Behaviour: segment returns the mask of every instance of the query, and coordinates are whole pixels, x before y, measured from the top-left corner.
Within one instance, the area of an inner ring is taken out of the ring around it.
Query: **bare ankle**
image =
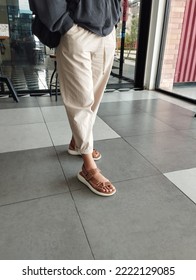
[[[88,154],[83,154],[82,156],[83,160],[83,164],[84,164],[86,170],[89,170],[97,168],[97,166],[92,156],[92,153]]]

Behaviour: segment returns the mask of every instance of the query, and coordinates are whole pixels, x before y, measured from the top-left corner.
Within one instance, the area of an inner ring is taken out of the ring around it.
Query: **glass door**
[[[9,38],[1,42],[0,48],[1,52],[0,58],[3,74],[10,78],[17,92],[42,94],[48,91],[48,86],[54,66],[53,62],[50,58],[50,51],[47,47],[43,46],[36,37],[32,35],[31,26],[32,15],[29,9],[28,0],[6,0],[2,6],[1,4],[0,17],[0,23],[9,25]],[[135,73],[138,50],[139,41],[138,40],[139,20],[141,7],[141,3],[148,5],[145,0],[121,0],[122,12],[121,19],[116,28],[116,49],[113,67],[107,87],[108,88],[116,89],[123,88],[134,88]],[[142,55],[145,51],[141,50],[139,57],[144,61]],[[141,76],[141,72],[140,69],[138,75]],[[144,46],[143,41],[140,45]],[[137,64],[142,65],[141,61]],[[145,6],[143,10],[147,10]],[[140,27],[140,31],[144,29]]]
[[[116,32],[116,50],[113,67],[109,84],[113,81],[112,80],[116,82],[116,86],[122,85],[126,86],[133,87],[134,83],[135,69],[136,58],[137,48],[137,43],[139,24],[140,0],[122,0],[121,2],[122,14],[121,19],[117,27]]]
[[[159,65],[159,69],[157,79],[157,88],[177,96],[196,102],[196,0],[168,0],[167,2],[165,28],[164,27],[162,47]]]

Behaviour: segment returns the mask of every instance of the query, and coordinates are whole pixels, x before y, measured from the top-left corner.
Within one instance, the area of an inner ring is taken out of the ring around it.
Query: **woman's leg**
[[[61,38],[60,45],[56,48],[57,67],[60,86],[62,98],[66,109],[76,147],[77,150],[81,153],[93,153],[93,137],[92,132],[94,116],[94,112],[92,110],[92,106],[94,102],[93,85],[91,63],[91,48],[89,47],[92,37],[91,33],[75,25]]]
[[[93,148],[93,138],[92,131],[96,115],[101,99],[104,90],[109,76],[113,59],[107,59],[108,55],[114,47],[112,36],[108,48],[106,44],[108,38],[102,38],[83,29],[75,25],[61,40],[61,42],[56,51],[57,57],[57,65],[61,92],[71,127],[76,147],[82,155],[83,161],[84,171],[79,172],[83,178],[84,173],[97,169],[97,167],[92,156]],[[99,182],[93,185],[93,189],[97,186],[99,192],[102,193],[111,194],[115,192],[114,186],[99,172],[93,172],[93,182]]]
[[[92,57],[92,64],[93,82],[94,98],[94,102],[92,108],[93,112],[97,113],[99,106],[103,96],[104,92],[105,89],[110,76],[113,64],[116,45],[116,32],[114,27],[114,31],[107,36],[101,38],[102,42],[102,49],[97,49],[95,53]]]

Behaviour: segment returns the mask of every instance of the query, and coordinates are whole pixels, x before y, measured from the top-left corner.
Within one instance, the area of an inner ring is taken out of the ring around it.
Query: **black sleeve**
[[[31,11],[35,14],[36,14],[49,30],[54,31],[58,31],[62,34],[63,34],[68,30],[70,29],[73,24],[73,20],[70,16],[68,8],[68,4],[67,0],[29,0],[29,4]]]

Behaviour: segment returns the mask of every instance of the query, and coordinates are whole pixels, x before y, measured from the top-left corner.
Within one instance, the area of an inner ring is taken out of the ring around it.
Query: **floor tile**
[[[142,260],[155,259],[196,259],[196,237],[195,233],[196,227],[196,218],[195,220],[196,210],[195,205],[187,198],[170,182],[163,175],[150,177],[142,178],[116,183],[117,193],[110,198],[104,199],[92,193],[86,188],[73,192],[73,196],[93,252],[96,259],[138,259]]]
[[[192,168],[192,169],[181,170],[163,174],[173,183],[186,195],[193,201],[196,203],[196,168]]]
[[[77,173],[81,170],[82,162],[81,156],[72,156],[68,154],[67,149],[72,135],[61,96],[55,102],[55,96],[29,97],[20,97],[20,103],[15,103],[12,98],[0,98],[0,166],[2,175],[0,179],[0,259],[142,259],[196,259],[196,206],[195,176],[196,172],[196,145],[195,128],[196,118],[192,118],[196,107],[181,100],[153,91],[116,90],[111,92],[107,89],[99,109],[94,128],[95,148],[101,152],[102,157],[96,164],[117,189],[116,195],[105,199],[94,194],[77,179]],[[49,75],[36,68],[34,73],[23,73],[28,75],[28,88],[47,86]],[[39,76],[38,84],[30,79],[33,74]],[[22,85],[15,82],[18,88]],[[116,78],[111,80],[116,84]]]
[[[173,88],[173,92],[179,94],[181,96],[187,97],[191,99],[196,100],[196,86],[194,85],[186,85],[185,83],[184,87],[182,82],[182,86],[174,86]]]
[[[37,101],[40,107],[44,107],[47,106],[45,107],[54,106],[62,106],[63,104],[63,103],[62,99],[60,95],[59,94],[56,102],[55,98],[56,97],[52,95],[52,97],[46,96],[41,96],[37,97]]]
[[[78,181],[77,177],[77,174],[81,169],[83,162],[81,156],[73,156],[69,154],[68,155],[67,148],[68,150],[68,145],[64,145],[62,146],[57,146],[55,147],[57,151],[59,160],[63,169],[63,171],[66,177],[67,182],[71,191],[74,191],[82,188],[84,186]],[[95,146],[97,146],[97,142],[96,141]]]
[[[126,142],[122,139],[109,139],[111,140],[97,141],[94,146],[102,153],[102,158],[97,162],[100,169],[103,170],[104,175],[108,178],[113,182],[116,182],[124,180],[136,178],[140,177],[153,175],[159,173],[157,169],[153,167],[150,163]]]
[[[55,146],[68,144],[70,141],[72,137],[72,134],[67,117],[65,116],[64,120],[63,121],[49,122],[47,124],[48,129],[50,134],[50,136],[54,145]]]
[[[66,112],[64,106],[60,105],[62,106],[49,106],[41,107],[41,109],[44,119],[46,123],[51,122],[63,121],[68,118],[67,117]]]
[[[138,112],[138,113],[124,115],[110,116],[102,116],[102,119],[114,130],[120,135],[123,136],[127,136],[142,135],[148,133],[153,133],[163,131],[170,131],[174,130],[173,128],[161,121],[160,121],[153,117],[147,114],[142,112]]]
[[[99,140],[110,139],[119,138],[120,136],[109,126],[100,118],[97,116],[94,127],[93,131],[94,135],[94,139],[95,141]]]
[[[195,139],[196,139],[196,129],[190,129],[186,130],[180,130],[180,132]]]
[[[36,107],[38,108],[33,107],[35,108],[26,108],[8,109],[4,109],[0,110],[0,126],[5,126],[23,124],[44,123],[43,122],[43,118],[41,113],[40,108]]]
[[[47,125],[48,128],[53,142],[55,146],[69,144],[72,136],[72,134],[66,114],[63,121],[52,122],[48,122]],[[113,130],[103,121],[98,117],[97,116],[96,121],[94,127],[94,140],[109,139],[121,137]]]
[[[105,91],[102,101],[102,103],[110,102],[125,101],[135,100],[148,99],[156,99],[158,95],[158,93],[154,91],[148,91],[142,90],[144,91],[127,90],[123,92],[122,92],[118,90],[114,90],[116,91],[108,92],[106,89],[106,93]]]
[[[174,110],[173,110],[162,112],[157,113],[156,118],[161,121],[170,126],[176,129],[195,129],[196,127],[196,118],[194,118],[194,115],[192,111],[185,109],[181,108],[183,109],[178,110],[178,112],[177,112]]]
[[[175,104],[173,104],[167,101],[163,100],[156,98],[158,99],[150,100],[143,100],[143,102],[136,101],[133,103],[135,107],[136,105],[137,107],[137,103],[139,103],[140,109],[144,112],[151,114],[153,116],[157,117],[163,112],[167,112],[169,115],[171,111],[174,114],[180,114],[190,112],[186,109],[181,107]]]
[[[0,167],[1,171],[4,175],[0,177],[0,205],[18,202],[19,201],[27,200],[50,195],[64,192],[68,191],[66,180],[63,173],[54,148],[49,148],[39,149],[7,153],[0,154]]]
[[[118,182],[124,180],[146,176],[150,176],[159,173],[152,165],[124,141],[121,139],[108,139],[110,140],[95,141],[95,147],[102,153],[102,157],[97,163],[98,168],[100,168],[105,176],[112,182]],[[69,185],[71,190],[74,190],[83,187],[83,184],[78,181],[76,177],[77,173],[81,170],[82,161],[80,157],[76,156],[66,155],[64,147],[56,147],[58,152],[60,161],[62,165],[65,175],[68,180]]]
[[[173,104],[175,104],[183,108],[189,109],[191,110],[195,110],[196,112],[196,106],[194,104],[187,102],[184,101],[184,100],[176,98],[171,95],[161,93],[157,93],[159,94],[159,98],[163,100],[165,100]]]
[[[142,113],[148,113],[156,117],[159,112],[170,111],[170,110],[180,112],[178,111],[186,110],[176,105],[172,104],[169,102],[162,100],[155,98],[157,99],[143,99],[139,100],[123,101],[118,102],[102,103],[100,106],[98,113],[101,116],[108,116],[130,114],[141,112]]]
[[[5,109],[22,108],[37,107],[39,106],[37,101],[35,97],[27,97],[29,98],[23,97],[19,97],[19,102],[17,103],[10,97],[11,98],[6,98],[2,99],[1,97],[0,102],[0,109]]]
[[[195,155],[196,149],[196,140],[182,134],[177,132],[166,132],[147,134],[142,136],[125,137],[126,141],[132,145],[136,150],[146,158],[155,166],[162,172],[167,172],[179,170],[187,168],[191,168],[196,166],[196,159]]]
[[[12,126],[14,125],[6,126],[0,126],[0,153],[23,150],[39,148],[52,146],[53,145],[49,134],[45,124],[43,123],[38,123],[36,124],[28,124],[20,125]]]
[[[139,106],[137,106],[138,104],[138,100],[137,102],[133,101],[121,101],[123,102],[118,102],[102,103],[98,111],[98,115],[101,117],[106,116],[114,116],[125,115],[134,113],[141,112],[141,110]],[[142,102],[144,101],[139,101],[139,103]]]
[[[82,226],[72,199],[69,193],[59,195],[6,206],[0,208],[0,259],[9,260],[40,260],[72,260],[91,259],[93,258]]]

